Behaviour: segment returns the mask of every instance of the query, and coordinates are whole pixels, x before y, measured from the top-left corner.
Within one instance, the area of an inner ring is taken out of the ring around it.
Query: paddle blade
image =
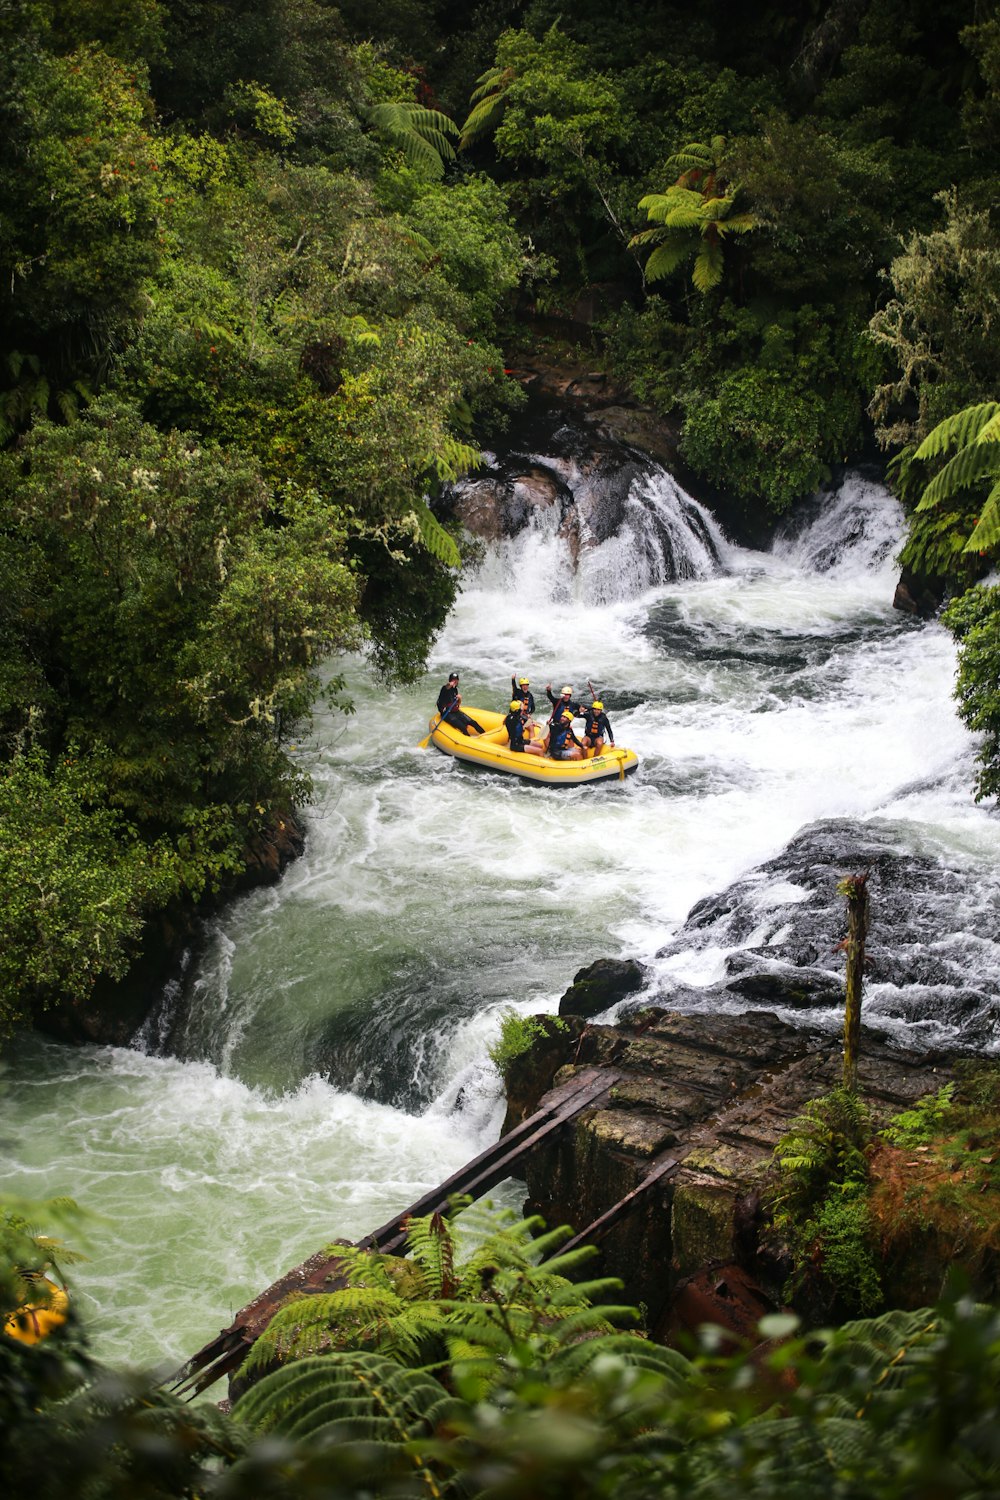
[[[431,740],[433,731],[432,731],[418,744],[416,748],[423,750],[427,748]]]

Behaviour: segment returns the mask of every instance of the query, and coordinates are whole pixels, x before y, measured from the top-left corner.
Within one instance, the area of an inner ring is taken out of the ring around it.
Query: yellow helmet
[[[561,696],[568,697],[572,695],[573,690],[571,686],[567,685],[562,688],[562,692]]]
[[[515,699],[511,701],[509,706],[511,711],[520,711],[523,707],[521,699]]]
[[[604,706],[602,701],[598,700],[594,700],[591,705],[591,708],[598,711],[603,711]]]
[[[522,677],[518,679],[518,686],[526,687],[530,685],[530,680],[526,677]]]

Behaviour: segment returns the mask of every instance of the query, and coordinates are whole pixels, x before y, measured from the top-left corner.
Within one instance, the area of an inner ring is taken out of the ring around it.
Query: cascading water
[[[496,1135],[503,1100],[486,1052],[503,1008],[553,1009],[577,968],[601,956],[638,956],[663,1001],[706,1010],[755,1004],[755,976],[797,970],[813,981],[807,1017],[831,1022],[830,884],[857,861],[873,864],[873,939],[877,964],[866,1008],[903,1040],[995,1040],[990,998],[1000,977],[995,915],[1000,878],[995,816],[972,801],[972,743],[952,711],[954,651],[946,631],[893,614],[891,603],[901,516],[891,496],[871,481],[851,475],[768,554],[738,549],[666,473],[627,450],[588,469],[563,443],[547,456],[535,440],[532,504],[508,486],[529,525],[492,545],[460,596],[425,682],[412,690],[380,691],[359,660],[348,667],[357,716],[319,720],[298,751],[317,783],[307,851],[277,887],[243,896],[212,922],[185,984],[164,995],[134,1049],[69,1048],[25,1038],[4,1062],[6,1159],[0,1184],[34,1199],[68,1192],[99,1214],[75,1285],[103,1358],[177,1364],[269,1281],[334,1236],[361,1236],[451,1171]],[[502,706],[511,674],[601,689],[619,741],[638,749],[642,768],[627,784],[547,792],[417,750],[440,681],[455,666],[467,704]]]

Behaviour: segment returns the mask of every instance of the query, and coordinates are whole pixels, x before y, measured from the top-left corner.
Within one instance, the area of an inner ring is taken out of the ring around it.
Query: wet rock
[[[725,991],[739,995],[753,1002],[784,1008],[809,1008],[844,1004],[845,984],[838,978],[820,970],[806,971],[796,968],[782,971],[747,973],[725,984]]]
[[[624,998],[642,989],[647,977],[643,966],[634,960],[601,959],[577,972],[571,986],[561,998],[558,1012],[560,1016],[571,1015],[592,1017],[606,1010]]]
[[[982,1045],[994,1035],[1000,986],[1000,951],[995,922],[996,887],[984,882],[979,868],[899,851],[895,829],[888,823],[827,820],[804,829],[782,852],[726,889],[694,905],[679,932],[659,951],[658,958],[710,949],[727,951],[727,978],[718,990],[706,989],[690,1008],[706,1008],[717,995],[784,1010],[840,1006],[843,991],[845,907],[836,885],[845,876],[866,868],[870,871],[871,917],[866,953],[865,1015],[922,1024],[934,1036],[961,1029],[964,1046]],[[668,992],[662,998],[663,1005],[688,1005],[687,1000]]]

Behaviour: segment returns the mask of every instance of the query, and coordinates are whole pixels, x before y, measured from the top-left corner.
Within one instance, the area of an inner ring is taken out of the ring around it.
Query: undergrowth
[[[488,1048],[488,1055],[503,1079],[507,1079],[510,1067],[514,1060],[528,1051],[538,1037],[548,1034],[551,1029],[562,1031],[567,1029],[567,1022],[557,1017],[536,1015],[524,1016],[511,1007],[501,1013],[499,1038]]]

